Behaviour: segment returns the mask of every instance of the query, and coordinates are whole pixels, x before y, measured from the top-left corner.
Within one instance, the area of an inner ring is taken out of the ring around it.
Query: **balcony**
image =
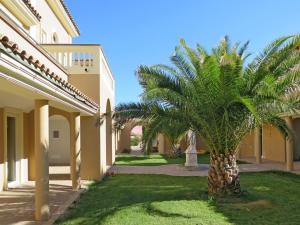
[[[114,88],[114,78],[102,49],[100,45],[94,44],[45,44],[41,45],[62,67],[71,75],[80,75],[89,74],[93,75],[100,74],[100,80],[104,81],[110,88],[112,91]]]
[[[42,64],[47,70],[47,68],[55,74],[64,80],[68,82],[68,74],[64,67],[59,64],[50,54],[38,45],[36,41],[22,28],[15,23],[6,13],[0,10],[0,38],[6,36],[11,41],[17,44],[19,48],[24,49],[24,54],[29,55],[38,60],[40,64]]]
[[[89,44],[85,45],[81,44],[45,44],[41,46],[60,64],[60,65],[64,67],[69,74],[100,74],[100,52],[101,50],[99,45],[95,45]]]

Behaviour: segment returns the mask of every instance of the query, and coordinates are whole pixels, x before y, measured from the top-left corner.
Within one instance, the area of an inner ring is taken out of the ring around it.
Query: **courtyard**
[[[242,184],[244,193],[242,198],[234,198],[214,199],[207,196],[207,182],[208,164],[199,164],[199,167],[191,170],[184,167],[180,161],[161,161],[168,157],[155,154],[147,156],[126,154],[126,157],[133,159],[133,164],[121,165],[117,163],[110,169],[106,177],[100,182],[91,182],[83,181],[81,189],[77,191],[72,191],[72,183],[70,179],[70,168],[66,166],[50,166],[50,176],[49,197],[50,207],[53,214],[48,222],[38,222],[34,220],[34,195],[35,187],[34,182],[28,182],[0,194],[1,205],[0,220],[3,224],[47,225],[52,223],[65,225],[72,224],[135,225],[144,220],[146,225],[163,224],[216,224],[258,224],[258,220],[263,224],[286,224],[285,216],[289,218],[289,225],[297,224],[299,218],[296,205],[300,203],[291,196],[300,194],[300,163],[294,163],[294,173],[281,172],[285,169],[285,164],[268,161],[264,161],[259,165],[254,163],[254,159],[246,158],[240,166]],[[144,161],[149,159],[151,163],[153,158],[160,159],[160,164],[151,165]],[[136,157],[142,157],[141,163],[137,162]],[[120,156],[123,161],[124,153],[116,157],[117,161]]]
[[[168,225],[189,225],[212,224],[227,225],[231,224],[242,225],[252,224],[277,225],[298,225],[300,220],[300,199],[294,197],[300,195],[300,176],[289,173],[272,171],[274,172],[261,172],[241,173],[241,181],[245,192],[241,198],[237,199],[220,199],[216,200],[208,198],[207,194],[206,177],[184,177],[161,175],[130,175],[120,174],[105,178],[103,182],[94,184],[90,186],[90,190],[80,198],[57,224],[68,225],[86,224],[95,225],[115,225],[119,224],[126,225],[138,225],[142,224],[153,225],[157,225],[161,224]]]
[[[298,27],[300,2],[290,0],[274,2],[256,0],[232,3],[224,1],[170,1],[89,1],[53,0],[0,0],[0,225],[292,225],[300,225],[300,35]]]

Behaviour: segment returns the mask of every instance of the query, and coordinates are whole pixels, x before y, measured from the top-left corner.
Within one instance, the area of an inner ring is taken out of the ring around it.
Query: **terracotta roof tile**
[[[70,12],[63,0],[60,0],[60,1],[62,5],[69,17],[74,26],[78,33],[79,35],[80,33],[80,31]]]
[[[35,68],[40,70],[40,72],[45,74],[45,76],[49,78],[48,80],[55,84],[65,91],[67,92],[78,100],[95,109],[99,109],[99,105],[87,96],[78,90],[78,89],[68,82],[64,80],[53,72],[38,60],[33,57],[34,56],[27,54],[26,50],[19,49],[17,44],[9,40],[8,36],[4,36],[0,41],[5,48],[10,49],[13,53],[14,54],[20,56],[20,57],[23,61],[27,61],[28,65],[33,64]]]
[[[23,0],[23,1],[25,4],[34,15],[39,21],[41,20],[41,16],[40,15],[37,11],[32,5],[30,2],[30,0]]]

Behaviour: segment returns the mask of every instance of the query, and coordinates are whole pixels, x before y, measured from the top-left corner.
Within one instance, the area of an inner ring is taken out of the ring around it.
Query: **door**
[[[16,180],[16,166],[17,168],[16,161],[17,161],[16,156],[16,118],[14,117],[7,117],[7,156],[8,180],[9,183],[17,181]]]

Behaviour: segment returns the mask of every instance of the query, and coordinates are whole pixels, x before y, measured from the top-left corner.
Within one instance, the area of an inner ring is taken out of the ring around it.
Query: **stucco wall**
[[[202,150],[207,151],[208,151],[208,149],[203,140],[200,140],[202,139],[198,136],[197,135],[196,141],[196,145],[197,151],[204,151]]]
[[[157,138],[158,144],[158,151],[160,154],[164,154],[165,152],[165,146],[164,148],[165,144],[165,139],[163,134],[158,134]]]
[[[119,133],[117,143],[117,147],[119,147],[115,150],[119,153],[123,152],[126,148],[128,151],[131,147],[131,133],[132,129],[137,126],[135,121],[129,121],[131,122],[127,122],[124,126],[124,128],[118,131]]]
[[[81,91],[91,98],[94,101],[99,104],[100,102],[100,79],[98,74],[71,74],[69,77],[69,82],[71,83]]]
[[[157,136],[158,146],[158,152],[161,154],[170,154],[170,153],[172,149],[171,143],[170,142],[166,136],[162,134],[160,134]]]
[[[57,39],[56,43],[60,43],[67,44],[72,43],[72,38],[61,23],[46,1],[47,0],[31,0],[31,3],[33,6],[41,16],[42,18],[37,25],[32,25],[29,27],[21,22],[23,18],[20,14],[16,13],[13,9],[9,9],[5,6],[3,4],[7,5],[6,1],[1,3],[0,2],[0,7],[12,20],[29,33],[31,37],[39,43],[42,43],[42,30],[46,35],[46,39],[44,43],[53,43],[53,34],[56,33]]]
[[[82,179],[91,179],[98,180],[101,178],[100,163],[100,130],[98,126],[96,126],[96,118],[94,117],[83,117],[85,116],[81,117],[81,148],[82,146],[81,153],[81,175]]]
[[[49,164],[52,165],[70,165],[70,128],[68,120],[62,116],[58,115],[55,115],[50,117],[49,122]],[[59,133],[59,137],[57,138],[54,137],[54,131],[56,131]]]
[[[120,130],[119,133],[118,147],[117,152],[120,153],[126,149],[128,149],[129,150],[131,146],[130,145],[130,135],[132,127],[127,125],[127,126],[125,125],[124,129]]]
[[[43,29],[47,34],[47,43],[53,43],[52,38],[54,33],[56,33],[58,37],[58,43],[66,44],[71,43],[72,43],[72,39],[51,9],[46,1],[47,0],[38,0],[36,3],[36,9],[42,17],[41,21],[40,22],[40,28],[38,25],[37,30],[37,40],[40,44],[41,40],[41,33]]]
[[[238,153],[239,157],[253,157],[255,153],[254,148],[254,132],[251,132],[245,136],[240,144],[238,149],[239,149]]]
[[[282,162],[285,162],[285,139],[282,135],[278,129],[270,125],[264,125],[263,127],[262,140],[263,158],[270,160]]]
[[[108,69],[103,60],[103,56],[100,57],[101,62],[100,67],[100,98],[100,110],[101,114],[103,114],[107,112],[106,108],[108,100],[110,102],[111,110],[114,110],[115,103],[114,88],[114,81],[110,79],[110,75],[111,75]],[[100,143],[101,159],[102,170],[106,171],[106,163],[107,165],[106,159],[107,147],[109,148],[106,143],[106,123],[103,123],[100,129],[101,134],[100,139]],[[115,160],[115,150],[113,147],[112,156],[112,162],[116,161]],[[112,143],[114,143],[114,136],[113,134],[113,139]]]
[[[26,51],[28,55],[31,55],[42,63],[53,72],[65,80],[68,80],[68,77],[66,73],[62,68],[57,66],[58,65],[55,61],[55,60],[48,57],[42,52],[40,47],[36,47],[34,43],[28,39],[28,40],[23,38],[25,37],[19,33],[18,33],[7,23],[1,18],[0,21],[0,34],[8,37],[10,41],[14,42],[14,43],[18,44],[19,48]]]

